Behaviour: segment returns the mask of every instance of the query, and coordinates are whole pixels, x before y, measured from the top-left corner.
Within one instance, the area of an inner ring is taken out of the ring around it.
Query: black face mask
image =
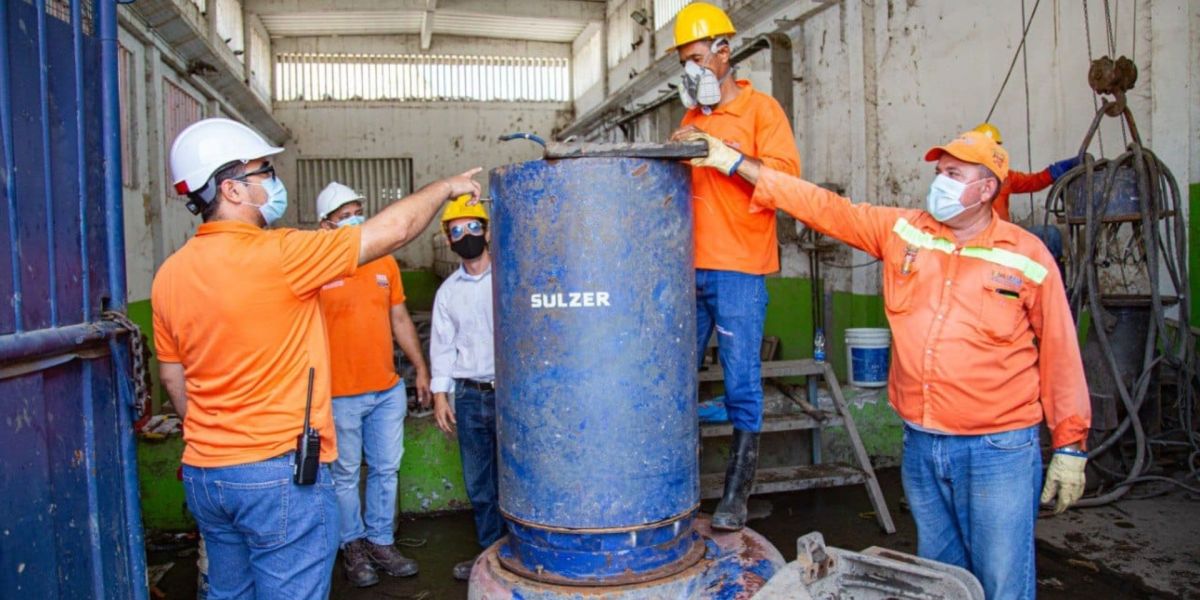
[[[470,260],[476,258],[482,254],[487,245],[486,241],[483,235],[471,235],[469,234],[456,241],[452,242],[450,246],[452,250],[462,258],[466,260]]]

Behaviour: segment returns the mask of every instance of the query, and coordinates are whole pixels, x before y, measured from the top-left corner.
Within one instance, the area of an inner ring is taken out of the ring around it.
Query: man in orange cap
[[[1055,449],[1041,496],[1043,503],[1057,499],[1055,510],[1061,512],[1082,497],[1086,456],[1082,449],[1090,424],[1090,405],[1075,329],[1058,269],[1044,245],[1032,234],[995,216],[991,205],[1008,171],[1008,154],[992,140],[979,132],[968,132],[950,143],[930,149],[924,158],[937,163],[925,210],[855,204],[815,185],[741,159],[739,153],[712,136],[692,136],[709,141],[709,156],[692,160],[696,166],[736,171],[755,186],[752,204],[766,210],[782,209],[825,235],[841,240],[882,260],[885,309],[894,336],[888,400],[904,421],[903,485],[918,529],[918,554],[969,569],[980,580],[989,599],[1035,597],[1034,532],[1042,474],[1038,432],[1044,416]]]
[[[713,513],[712,528],[724,530],[742,529],[747,517],[746,504],[756,473],[759,435],[762,419],[761,348],[767,301],[765,275],[779,270],[775,212],[750,213],[751,185],[732,170],[695,169],[692,173],[694,210],[698,356],[703,356],[709,338],[715,329],[719,358],[724,374],[726,405],[733,428],[733,442],[721,500]],[[700,131],[717,136],[738,149],[747,161],[799,177],[800,160],[788,117],[774,97],[755,90],[748,80],[735,80],[729,40],[736,32],[727,14],[715,5],[693,1],[676,16],[674,48],[684,69],[679,96],[688,110],[672,140]]]

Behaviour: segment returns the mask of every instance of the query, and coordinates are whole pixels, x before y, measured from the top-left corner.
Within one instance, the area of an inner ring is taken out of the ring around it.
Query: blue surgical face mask
[[[354,215],[337,222],[337,227],[359,226],[365,223],[366,218],[362,215]]]
[[[261,183],[247,181],[243,182],[252,185],[257,185],[264,188],[268,195],[266,203],[257,206],[267,226],[271,226],[283,216],[288,206],[288,196],[286,188],[281,180],[277,177],[272,177]]]
[[[970,207],[964,206],[961,202],[962,195],[969,186],[984,180],[978,180],[968,183],[960,182],[939,173],[931,184],[926,201],[926,210],[938,221],[943,223],[959,215],[968,209],[978,205],[978,202]]]

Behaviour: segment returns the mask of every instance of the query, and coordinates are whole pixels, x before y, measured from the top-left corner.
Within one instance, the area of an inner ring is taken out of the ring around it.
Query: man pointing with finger
[[[189,126],[175,140],[169,157],[177,191],[188,196],[188,208],[204,218],[194,237],[164,262],[151,286],[154,330],[162,383],[184,424],[183,482],[187,501],[207,546],[211,597],[326,599],[337,549],[338,511],[329,465],[338,455],[332,414],[329,347],[317,297],[323,284],[354,274],[358,266],[391,253],[417,237],[448,198],[464,195],[478,197],[477,169],[429,185],[388,206],[361,226],[321,232],[272,227],[288,209],[288,190],[275,172],[270,158],[282,152],[245,125],[228,119],[206,119]],[[298,438],[307,448],[306,422],[318,433],[320,449],[314,482],[297,460]]]

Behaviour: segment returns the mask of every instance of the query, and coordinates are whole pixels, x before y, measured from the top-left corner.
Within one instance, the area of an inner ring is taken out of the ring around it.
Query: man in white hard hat
[[[337,432],[338,456],[331,467],[339,508],[343,569],[350,583],[363,588],[380,582],[376,568],[394,577],[414,576],[418,570],[416,561],[403,556],[394,545],[394,534],[398,472],[404,448],[404,420],[408,411],[405,383],[396,372],[392,344],[398,344],[416,371],[415,385],[420,403],[427,406],[431,400],[430,377],[415,325],[405,306],[405,297],[397,261],[389,255],[360,266],[355,274],[324,284],[319,296],[330,347],[334,423]],[[342,183],[331,182],[319,193],[316,203],[321,229],[330,231],[365,224],[363,196]],[[364,511],[360,504],[360,470],[364,453],[368,463]]]
[[[357,267],[390,253],[416,238],[447,199],[463,194],[478,195],[481,186],[471,178],[479,169],[433,183],[389,206],[360,226],[320,232],[270,227],[287,211],[287,192],[269,160],[282,151],[239,122],[216,118],[189,125],[175,140],[169,157],[177,191],[188,195],[188,209],[204,218],[194,237],[166,260],[154,278],[151,299],[161,380],[184,423],[183,477],[187,503],[207,544],[211,598],[327,598],[337,545],[337,505],[329,467],[337,453],[331,406],[328,344],[317,297],[324,284],[355,274]],[[317,454],[319,462],[300,458]]]

